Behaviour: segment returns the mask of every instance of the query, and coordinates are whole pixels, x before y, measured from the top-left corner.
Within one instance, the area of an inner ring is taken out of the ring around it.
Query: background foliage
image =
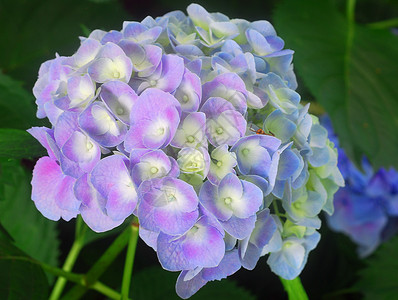
[[[40,64],[54,57],[55,53],[71,55],[79,43],[78,36],[86,35],[93,29],[120,29],[124,20],[140,20],[147,15],[157,16],[176,9],[184,10],[190,2],[182,0],[126,0],[122,1],[110,0],[0,0],[0,233],[0,270],[10,270],[0,274],[0,299],[46,299],[52,280],[34,261],[39,260],[57,267],[64,260],[73,238],[74,224],[64,222],[54,223],[43,218],[36,210],[30,198],[31,171],[37,158],[45,154],[42,147],[24,130],[32,126],[43,126],[46,122],[36,119],[34,98],[31,92]],[[294,63],[299,82],[299,91],[305,101],[313,102],[313,107],[320,105],[330,115],[342,145],[350,156],[357,161],[365,154],[375,167],[398,166],[398,41],[398,35],[394,35],[389,28],[376,22],[398,17],[398,2],[391,0],[357,0],[354,12],[346,7],[354,1],[322,0],[248,0],[243,3],[238,0],[196,1],[210,11],[220,11],[231,17],[252,20],[266,19],[273,23],[278,33],[286,41],[286,47],[295,50]],[[322,230],[322,239],[318,247],[311,255],[301,280],[311,299],[362,299],[391,299],[398,294],[397,238],[391,240],[364,262],[357,259],[354,246],[346,237],[331,232],[324,226]],[[282,299],[286,297],[281,284],[261,260],[254,271],[241,270],[229,280],[211,284],[196,295],[197,299],[257,299]],[[161,299],[166,294],[173,298],[175,274],[162,271],[152,250],[139,242],[132,286],[134,299]],[[85,247],[73,271],[85,273],[114,238],[116,230],[102,236],[89,232]],[[120,278],[123,268],[123,258],[121,254],[110,270],[100,279],[115,289],[120,288]],[[96,292],[89,292],[86,299],[101,299]]]

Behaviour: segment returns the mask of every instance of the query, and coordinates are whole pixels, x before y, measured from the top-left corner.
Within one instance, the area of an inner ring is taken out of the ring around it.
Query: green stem
[[[85,229],[82,229],[83,226],[81,216],[79,215],[76,221],[76,233],[74,242],[62,268],[62,270],[69,273],[72,269],[80,252],[83,247]],[[56,282],[49,298],[49,300],[58,300],[61,295],[66,284],[67,279],[63,277],[59,277]]]
[[[275,200],[272,202],[273,210],[274,208],[274,212],[276,215],[280,215],[280,214],[279,210],[278,205]]]
[[[299,277],[296,277],[296,278],[292,280],[288,280],[284,279],[281,277],[279,277],[283,285],[285,290],[288,295],[288,299],[291,300],[307,300],[309,299],[307,295]]]
[[[386,29],[398,26],[398,18],[395,18],[386,20],[383,21],[375,22],[367,24],[367,26],[373,29]]]
[[[355,27],[355,10],[356,0],[347,0],[346,12],[347,24],[347,31],[346,46],[344,59],[344,63],[345,83],[347,92],[348,94],[349,88],[349,77],[350,61],[351,51],[353,43]],[[347,98],[348,100],[348,96],[347,94]]]
[[[96,283],[98,279],[106,270],[124,248],[127,244],[130,238],[131,232],[130,226],[120,234],[111,245],[97,261],[91,269],[87,273],[85,277],[85,282],[84,287],[79,285],[74,286],[62,299],[66,299],[70,300],[75,299],[80,299],[90,287]]]
[[[82,286],[86,286],[86,284],[85,275],[72,273],[70,272],[66,272],[63,270],[46,264],[41,262],[34,262],[39,264],[44,270],[54,275],[58,276],[63,277],[69,281],[76,283]],[[112,299],[117,299],[117,300],[121,299],[121,295],[116,291],[112,289],[104,284],[98,281],[92,285],[86,288],[89,288],[95,290]]]
[[[97,282],[93,284],[90,288],[97,291],[111,299],[119,300],[123,298],[122,297],[119,293],[105,285],[100,282],[97,281]]]
[[[130,287],[134,261],[136,248],[138,239],[138,232],[139,228],[138,225],[138,221],[135,217],[134,220],[130,228],[131,233],[130,234],[130,238],[127,251],[123,275],[121,292],[122,300],[124,300],[128,299]]]

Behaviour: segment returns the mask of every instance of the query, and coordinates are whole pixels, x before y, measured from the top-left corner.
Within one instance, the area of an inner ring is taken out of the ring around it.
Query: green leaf
[[[14,239],[12,237],[0,222],[0,239],[4,239],[9,241],[14,242]]]
[[[2,39],[0,49],[0,65],[9,74],[32,84],[37,77],[39,66],[44,60],[55,58],[56,52],[62,55],[72,55],[77,49],[80,42],[77,36],[82,35],[81,23],[92,30],[98,28],[109,30],[114,29],[120,29],[124,20],[131,19],[123,9],[119,1],[115,0],[101,1],[75,0],[15,0],[11,1],[0,1],[0,27],[8,30],[2,30]]]
[[[15,245],[30,256],[39,261],[44,262],[53,266],[57,266],[59,250],[58,252],[59,243],[57,235],[56,223],[45,218],[36,208],[33,202],[30,198],[31,190],[31,175],[21,166],[19,161],[15,160],[10,161],[8,160],[0,159],[1,166],[4,161],[11,177],[8,183],[0,182],[3,189],[3,199],[0,203],[0,217],[1,223],[15,241]]]
[[[181,298],[175,293],[175,286],[178,274],[166,271],[157,266],[155,266],[143,270],[133,275],[133,279],[131,288],[132,292],[132,299],[147,299],[156,300],[171,299],[180,300]],[[209,282],[190,298],[190,300],[219,300],[223,299],[234,300],[254,300],[255,298],[250,292],[240,287],[238,287],[234,281],[230,279],[224,279],[221,281],[217,281]]]
[[[280,279],[284,287],[286,292],[288,295],[289,300],[308,300],[308,297],[303,286],[299,277],[294,278],[296,279],[291,280],[287,280],[280,277]]]
[[[365,260],[367,267],[358,272],[360,277],[356,285],[357,288],[365,295],[365,299],[374,300],[372,299],[385,300],[396,299],[398,294],[398,262],[397,258],[398,248],[398,236],[384,243],[380,247],[372,256]]]
[[[46,154],[45,148],[35,139],[31,135],[25,131],[17,129],[0,129],[0,157],[4,157],[17,159],[24,158],[33,158],[42,156]]]
[[[398,147],[398,89],[396,71],[398,67],[398,37],[387,30],[374,30],[358,25],[349,23],[346,19],[337,9],[332,1],[325,1],[309,0],[303,1],[285,0],[277,8],[274,15],[275,25],[279,35],[286,41],[287,46],[295,50],[294,65],[299,77],[303,80],[313,94],[330,116],[342,146],[350,157],[358,162],[364,153],[375,167],[390,166],[398,167],[398,160],[396,154]]]
[[[33,94],[29,93],[23,88],[21,83],[3,74],[0,69],[0,128],[11,128],[26,129],[34,125],[43,123],[36,118],[36,108],[34,102],[34,98]],[[0,9],[0,15],[1,13],[1,7]]]
[[[36,300],[47,299],[49,286],[45,274],[39,265],[33,262],[31,258],[8,241],[0,240],[0,299],[9,300],[29,299]]]

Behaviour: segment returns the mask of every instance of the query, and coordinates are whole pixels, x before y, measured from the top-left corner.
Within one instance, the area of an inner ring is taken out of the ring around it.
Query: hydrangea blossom
[[[284,43],[269,22],[231,19],[220,13],[210,13],[196,3],[187,7],[187,15],[178,10],[157,18],[147,17],[141,22],[124,22],[121,30],[95,30],[87,37],[81,38],[81,45],[73,55],[68,57],[58,55],[41,66],[38,79],[33,90],[38,108],[37,117],[50,119],[52,128],[33,128],[28,131],[48,150],[48,156],[38,160],[33,173],[32,198],[41,214],[52,220],[68,220],[80,214],[89,227],[97,232],[107,231],[119,225],[131,215],[136,215],[140,224],[139,236],[157,253],[161,265],[168,270],[181,272],[176,285],[177,294],[187,299],[209,281],[222,279],[243,268],[253,270],[261,256],[267,255],[271,270],[283,278],[294,279],[304,267],[310,251],[315,248],[320,236],[317,230],[322,226],[318,216],[322,210],[333,212],[333,193],[345,183],[337,167],[337,152],[317,118],[308,113],[308,105],[301,105],[292,65],[293,51],[284,48]]]
[[[381,168],[375,171],[365,157],[361,161],[362,170],[359,170],[349,159],[342,148],[338,148],[339,155],[338,164],[347,185],[335,194],[335,209],[334,214],[328,217],[328,225],[334,230],[348,235],[352,241],[358,245],[358,253],[361,258],[369,255],[384,241],[398,231],[397,216],[398,218],[398,172],[392,168],[389,169]],[[323,117],[322,122],[329,132],[334,142],[338,145],[338,140],[336,135],[334,134],[331,122],[327,117]]]

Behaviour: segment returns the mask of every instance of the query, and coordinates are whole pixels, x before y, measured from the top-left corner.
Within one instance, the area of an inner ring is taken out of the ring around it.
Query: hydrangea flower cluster
[[[139,236],[156,251],[161,265],[168,270],[181,272],[176,285],[178,296],[188,298],[209,281],[225,278],[241,268],[253,269],[261,256],[269,254],[268,262],[273,272],[287,279],[294,279],[305,266],[308,254],[318,244],[321,223],[318,216],[322,210],[332,214],[334,192],[345,183],[337,167],[337,153],[327,136],[327,132],[300,102],[292,62],[293,50],[283,49],[285,44],[268,21],[249,22],[241,19],[231,19],[220,13],[210,13],[196,3],[187,7],[188,16],[178,10],[155,19],[148,17],[141,22],[125,22],[121,31],[94,30],[87,38],[81,38],[81,44],[76,53],[69,57],[59,56],[42,64],[34,90],[40,118],[48,117],[53,128],[33,128],[28,131],[48,150],[48,155],[37,162],[33,173],[32,198],[41,213],[51,220],[69,220],[80,214],[89,227],[98,232],[107,231],[119,225],[132,214],[138,217],[140,226]]]
[[[348,235],[352,241],[358,245],[358,253],[360,257],[365,257],[372,253],[380,244],[398,231],[398,172],[392,168],[388,169],[382,168],[376,171],[374,171],[368,160],[364,157],[361,162],[362,171],[355,166],[346,155],[342,148],[338,148],[339,157],[338,164],[347,185],[335,194],[335,213],[327,218],[329,226],[334,230]],[[331,138],[338,147],[338,139],[334,133],[329,117],[322,117],[322,123],[328,130]]]

